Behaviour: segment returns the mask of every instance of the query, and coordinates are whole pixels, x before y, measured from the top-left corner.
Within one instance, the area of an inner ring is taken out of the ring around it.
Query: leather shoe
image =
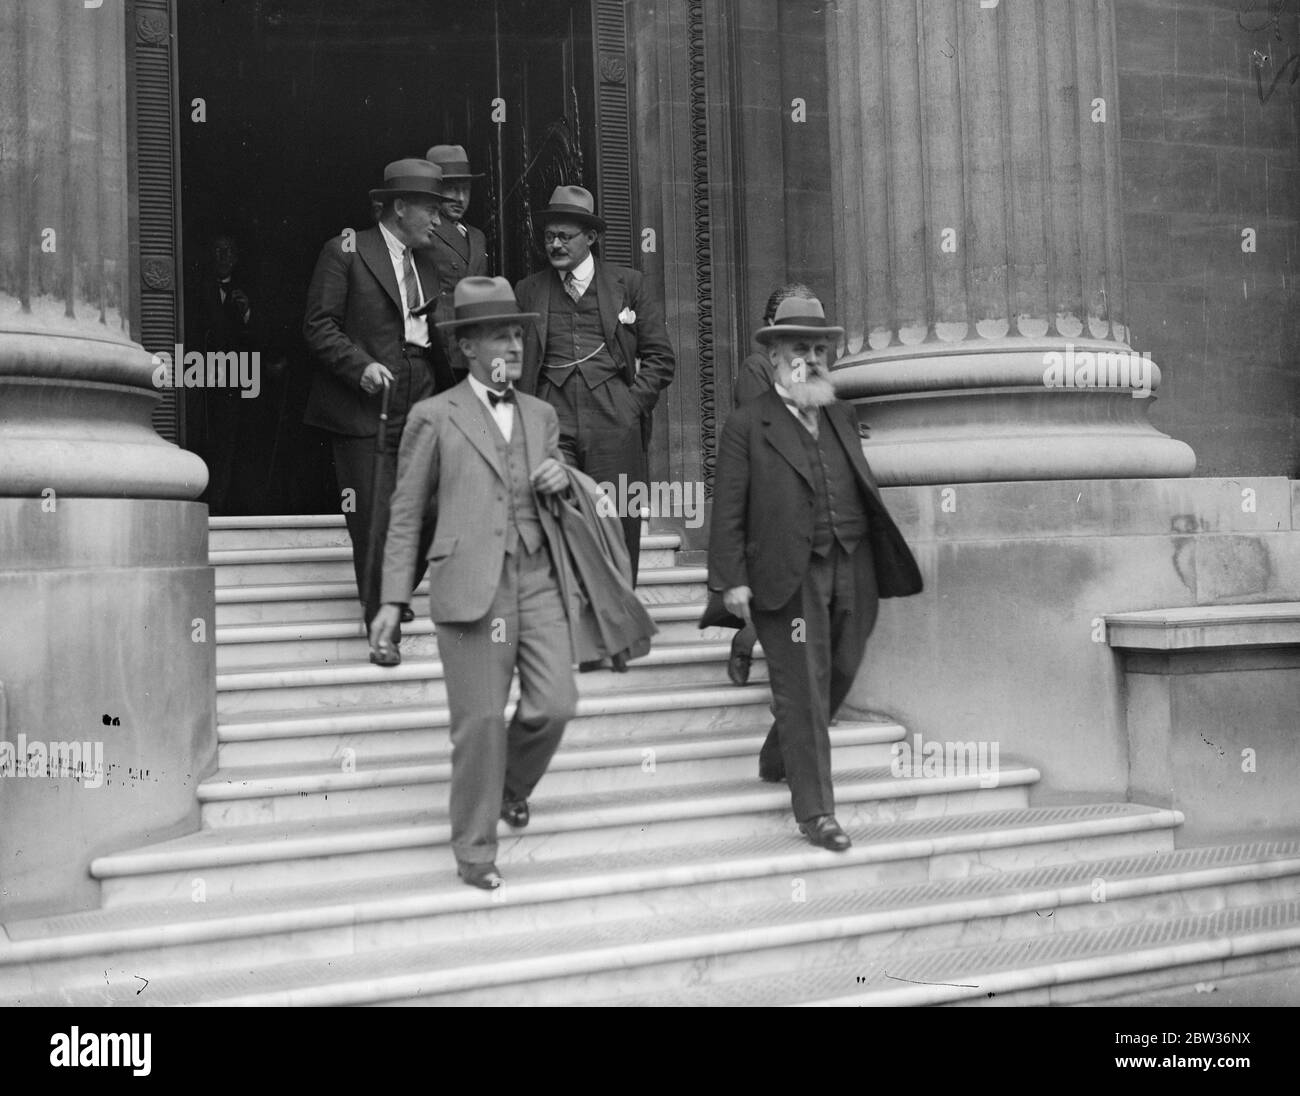
[[[800,830],[809,840],[813,844],[832,851],[843,852],[851,847],[851,840],[832,815],[822,815],[799,824]]]
[[[747,651],[743,645],[738,646],[735,640],[733,640],[727,665],[727,673],[730,680],[735,686],[743,686],[748,684],[752,660],[752,649]]]
[[[522,828],[527,826],[530,820],[530,810],[526,799],[504,799],[502,806],[500,816],[509,825],[514,828]]]
[[[388,667],[400,665],[401,661],[400,649],[396,645],[379,649],[371,649],[369,659],[372,664]]]
[[[409,623],[414,621],[415,617],[413,609],[408,605],[402,607],[400,619],[402,623]]]
[[[604,668],[605,664],[605,659],[594,659],[580,662],[578,668],[580,673],[586,673],[595,671]]]
[[[499,888],[502,884],[503,880],[493,862],[479,863],[467,863],[458,861],[458,876],[467,884],[481,889],[492,890]]]
[[[776,769],[765,767],[760,760],[759,771],[759,777],[761,781],[772,783],[780,783],[786,781],[786,775],[783,769]]]

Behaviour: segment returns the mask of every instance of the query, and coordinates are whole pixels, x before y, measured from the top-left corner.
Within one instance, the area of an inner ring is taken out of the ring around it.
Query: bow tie
[[[515,403],[515,390],[511,387],[507,387],[504,392],[499,394],[489,389],[487,395],[488,400],[491,407],[495,408],[502,403]]]

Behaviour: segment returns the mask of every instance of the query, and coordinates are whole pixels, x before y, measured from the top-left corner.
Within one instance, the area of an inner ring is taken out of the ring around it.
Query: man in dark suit
[[[481,277],[490,273],[484,233],[463,220],[470,201],[472,180],[483,176],[471,173],[466,150],[460,145],[434,145],[426,152],[426,158],[442,170],[442,191],[446,196],[439,206],[441,223],[436,227],[431,249],[438,272],[438,303],[433,315],[457,380],[463,377],[468,368],[452,329],[440,326],[453,318],[453,291],[461,279],[472,276]]]
[[[774,321],[754,336],[766,347],[774,370],[774,388],[735,408],[724,427],[717,463],[709,552],[709,587],[722,593],[727,609],[754,625],[765,652],[774,699],[775,722],[759,755],[759,776],[768,781],[788,780],[795,819],[812,844],[840,852],[852,844],[835,818],[828,727],[858,671],[880,598],[919,593],[922,579],[910,551],[887,512],[862,452],[854,409],[835,399],[827,362],[832,344],[844,331],[829,325],[818,300],[790,298],[779,305]]]
[[[530,275],[515,287],[521,309],[540,315],[535,327],[526,334],[521,388],[549,402],[559,417],[561,446],[569,462],[598,482],[634,492],[633,484],[648,484],[648,449],[652,411],[675,371],[675,360],[660,307],[638,271],[597,260],[590,252],[605,224],[595,213],[592,194],[580,186],[559,186],[538,216],[552,270]],[[635,584],[639,559],[641,518],[623,498],[618,501]]]
[[[422,159],[407,159],[388,164],[383,187],[370,191],[371,200],[383,203],[378,224],[356,232],[349,229],[323,246],[309,288],[303,332],[316,369],[303,421],[330,433],[339,489],[353,549],[355,576],[367,626],[379,606],[378,564],[367,566],[372,539],[381,554],[406,412],[420,400],[451,387],[453,378],[439,339],[431,338],[427,317],[413,313],[437,293],[437,272],[428,249],[438,222],[438,204],[443,198],[440,168]],[[383,388],[388,387],[390,403],[384,453],[375,454]],[[389,666],[401,660],[395,646],[387,655],[372,654],[372,660]],[[413,589],[423,574],[422,560],[409,578]]]
[[[421,553],[421,530],[434,527],[428,555],[430,607],[446,681],[452,749],[450,807],[451,842],[461,878],[470,885],[492,890],[502,882],[495,865],[497,817],[517,828],[529,824],[528,796],[545,771],[577,702],[570,633],[553,560],[554,521],[538,495],[553,494],[567,487],[555,413],[548,404],[513,389],[521,370],[524,321],[505,278],[468,278],[457,286],[450,329],[455,330],[472,372],[458,386],[413,408],[402,445],[384,562],[382,606],[371,625],[372,643],[381,650],[388,646],[410,592],[409,574]],[[520,678],[520,699],[508,727],[503,717],[516,667]]]

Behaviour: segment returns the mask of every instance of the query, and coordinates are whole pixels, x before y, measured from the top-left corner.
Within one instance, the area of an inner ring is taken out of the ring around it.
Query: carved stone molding
[[[148,289],[156,291],[171,291],[174,287],[174,270],[172,260],[168,258],[153,257],[141,259],[141,276],[144,286]]]
[[[145,44],[156,46],[164,45],[169,41],[170,31],[167,15],[165,11],[142,11],[137,14],[136,25],[136,31],[139,41]]]
[[[709,182],[704,21],[702,0],[688,0],[689,117],[690,121],[693,243],[697,309],[698,396],[700,416],[700,451],[706,499],[712,497],[716,458],[716,400],[711,229]]]
[[[625,59],[616,55],[602,54],[599,59],[599,67],[600,77],[603,82],[622,85],[626,82],[627,68]]]

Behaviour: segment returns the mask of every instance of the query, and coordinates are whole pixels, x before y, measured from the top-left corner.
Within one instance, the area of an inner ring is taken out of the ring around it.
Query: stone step
[[[162,900],[190,895],[200,878],[207,893],[303,884],[320,880],[384,876],[421,870],[431,862],[450,862],[449,827],[445,812],[421,812],[208,829],[137,850],[95,858],[90,873],[102,882],[103,905]],[[532,801],[533,817],[528,829],[513,831],[501,823],[497,861],[502,867],[524,860],[549,860],[594,853],[669,846],[698,840],[703,832],[716,839],[795,833],[786,786],[761,784],[756,777],[742,781],[687,784],[552,798],[542,783]],[[1009,761],[998,768],[995,787],[979,775],[897,779],[885,768],[840,773],[836,780],[837,817],[847,829],[892,820],[1025,807],[1028,786],[1041,778],[1036,769]]]
[[[289,582],[218,587],[215,591],[217,627],[254,623],[281,623],[299,620],[342,619],[361,615],[354,580],[331,582]],[[660,604],[703,603],[706,599],[707,567],[674,567],[647,570],[639,574],[637,593],[646,606]],[[416,590],[411,604],[418,618],[429,617],[426,579]]]
[[[222,719],[250,711],[337,711],[350,708],[370,708],[421,703],[438,706],[446,705],[446,687],[442,663],[436,659],[405,657],[398,667],[380,667],[361,660],[330,666],[307,663],[271,669],[221,672],[216,677],[218,719]],[[729,644],[692,643],[684,644],[654,644],[646,656],[630,662],[624,674],[605,669],[576,674],[579,693],[583,696],[725,682]],[[751,669],[751,683],[766,681],[766,664],[759,650]],[[511,692],[517,695],[517,678]]]
[[[222,517],[209,517],[209,550],[234,550],[256,548],[323,547],[351,545],[342,513],[319,515],[263,515]],[[643,536],[652,536],[648,523],[642,523]]]
[[[797,920],[809,926],[820,920],[809,903],[859,901],[857,931],[890,940],[967,919],[1000,918],[1014,929],[1057,927],[1058,921],[1027,916],[1049,908],[1087,918],[1090,912],[1075,891],[1096,873],[1090,857],[1124,857],[1102,867],[1111,887],[1107,918],[1137,901],[1195,887],[1267,887],[1300,871],[1300,846],[1273,843],[1230,850],[1207,863],[1204,850],[1168,853],[1179,813],[1119,803],[995,812],[879,825],[860,829],[853,849],[836,856],[778,835],[513,866],[503,889],[490,895],[462,886],[448,870],[222,898],[112,908],[9,924],[7,942],[0,941],[0,1002],[30,1004],[56,986],[60,1000],[77,1002],[85,992],[111,992],[147,966],[153,985],[168,994],[196,971],[247,970],[292,959],[336,957],[393,948],[425,947],[599,925],[644,927],[634,945],[650,943],[657,934],[644,920],[698,915],[729,927],[737,908],[767,905],[774,909],[773,926],[789,932]],[[496,981],[489,973],[478,987],[486,990]],[[687,929],[698,934],[704,920]]]
[[[433,751],[446,741],[449,714],[445,706],[386,704],[373,711],[328,712],[306,715],[284,712],[249,712],[222,720],[218,725],[219,760],[222,766],[331,762],[340,766],[344,758],[361,769],[386,758]],[[571,746],[586,743],[635,745],[646,737],[674,733],[690,736],[748,725],[766,719],[772,696],[765,685],[736,686],[722,684],[673,689],[580,695],[576,716],[566,726],[565,743]],[[514,708],[511,704],[504,715],[509,718]]]
[[[1231,905],[1218,909],[1219,895],[1212,893],[1202,902],[1212,910],[1177,916],[1154,916],[1142,921],[948,949],[867,959],[859,966],[842,962],[729,981],[700,989],[684,988],[584,1003],[655,1007],[686,1004],[731,1007],[770,1004],[891,1007],[946,1004],[1069,1005],[1134,991],[1300,965],[1300,898],[1290,895],[1277,901]]]
[[[260,669],[287,664],[314,662],[323,665],[366,659],[369,647],[359,613],[342,619],[227,625],[217,627],[216,670]],[[698,628],[697,622],[704,609],[704,603],[680,603],[649,606],[649,611],[659,630],[654,639],[655,644],[677,644],[695,642],[729,643],[735,634],[733,628]],[[402,653],[404,657],[435,657],[438,650],[434,626],[426,616],[403,625]]]
[[[436,750],[420,755],[381,759],[377,765],[359,767],[332,762],[279,764],[221,769],[197,787],[203,827],[255,824],[323,817],[357,816],[427,809],[445,811],[449,802],[450,746],[445,737]],[[647,737],[635,744],[616,746],[560,746],[545,776],[545,792],[554,797],[689,783],[742,780],[755,776],[759,751],[767,732],[767,725],[696,736]],[[903,736],[902,728],[893,724],[840,722],[832,730],[834,771],[888,767],[891,759],[891,744]]]
[[[214,569],[215,585],[219,588],[225,587],[294,582],[355,582],[352,546],[346,544],[329,546],[251,547],[210,550],[209,562]],[[643,537],[639,567],[643,573],[652,569],[672,568],[680,540],[675,534]]]

